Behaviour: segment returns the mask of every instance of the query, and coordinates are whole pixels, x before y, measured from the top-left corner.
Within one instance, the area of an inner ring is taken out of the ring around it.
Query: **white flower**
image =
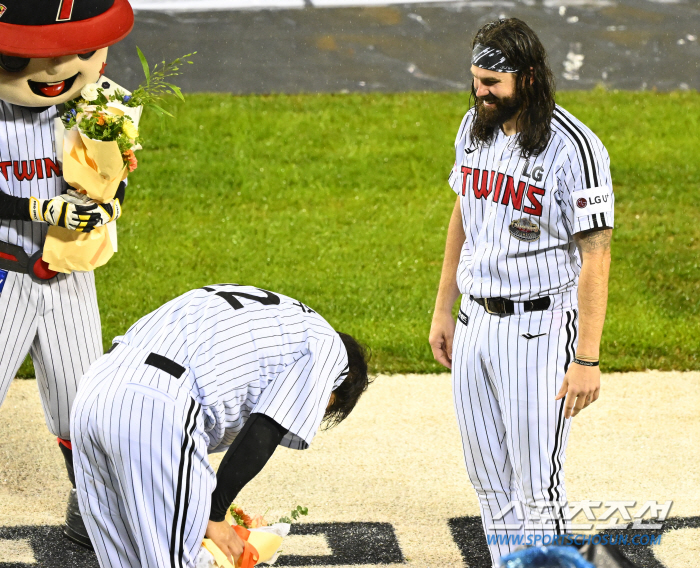
[[[95,101],[98,97],[98,85],[94,83],[88,84],[83,87],[81,91],[81,97],[87,101]]]
[[[126,119],[123,124],[123,132],[129,139],[133,140],[137,138],[139,134],[138,129],[130,119]]]

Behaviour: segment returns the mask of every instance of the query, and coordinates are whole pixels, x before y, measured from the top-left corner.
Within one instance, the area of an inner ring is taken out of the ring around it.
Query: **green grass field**
[[[96,273],[105,345],[142,315],[189,289],[212,283],[229,282],[253,284],[299,298],[324,315],[335,328],[355,335],[372,348],[374,372],[434,372],[442,369],[432,360],[427,338],[440,271],[447,223],[455,197],[445,181],[454,160],[452,140],[469,101],[464,94],[412,94],[390,95],[337,95],[265,96],[193,95],[175,108],[178,119],[161,125],[148,115],[141,128],[147,147],[139,153],[140,167],[131,175],[124,216],[119,222],[119,253]],[[700,95],[692,93],[663,94],[595,91],[560,94],[559,102],[598,133],[610,152],[616,197],[616,216],[609,307],[601,354],[603,370],[700,369],[700,259],[700,138]],[[21,374],[32,373],[26,364]]]

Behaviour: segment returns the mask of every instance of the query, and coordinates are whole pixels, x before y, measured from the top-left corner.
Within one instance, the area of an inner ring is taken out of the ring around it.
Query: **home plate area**
[[[449,375],[378,376],[351,416],[337,428],[320,433],[307,451],[278,450],[260,475],[243,490],[235,502],[251,514],[263,514],[272,523],[298,505],[308,507],[309,515],[293,526],[290,536],[285,539],[277,566],[398,566],[491,568],[477,502],[466,475],[452,404]],[[632,565],[642,568],[696,568],[700,550],[700,480],[693,441],[700,439],[698,397],[683,394],[700,392],[700,372],[605,374],[600,399],[575,419],[567,453],[566,480],[570,501],[635,502],[627,508],[632,516],[646,503],[674,502],[662,529],[602,529],[612,521],[594,519],[592,529],[578,532],[626,536],[629,543],[619,548]],[[0,568],[98,568],[95,555],[63,538],[61,529],[69,485],[55,440],[46,430],[35,381],[16,381],[0,411],[0,551]],[[633,535],[663,536],[646,545],[631,545]],[[218,467],[222,454],[211,456],[213,467]],[[612,517],[628,522],[620,510]],[[587,521],[582,513],[574,521]],[[604,506],[593,510],[601,516]]]

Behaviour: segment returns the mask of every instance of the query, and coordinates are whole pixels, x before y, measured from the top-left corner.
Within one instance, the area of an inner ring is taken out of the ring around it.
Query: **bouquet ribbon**
[[[260,561],[260,555],[257,549],[252,543],[248,542],[252,532],[238,525],[233,525],[233,529],[244,542],[244,549],[242,554],[234,566],[228,559],[226,555],[209,539],[204,539],[203,545],[214,558],[217,565],[222,568],[252,568]]]
[[[237,525],[233,527],[240,538],[245,541],[244,551],[237,563],[238,568],[253,568],[257,563],[260,557],[260,556],[256,548],[248,541],[251,534],[251,532],[243,527]]]

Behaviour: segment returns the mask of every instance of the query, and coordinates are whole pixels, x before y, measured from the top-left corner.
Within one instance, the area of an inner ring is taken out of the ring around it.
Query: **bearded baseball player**
[[[319,314],[301,302],[282,295],[249,286],[222,284],[193,290],[173,300],[136,322],[83,377],[73,409],[71,427],[80,508],[102,568],[194,567],[204,536],[214,541],[230,560],[240,557],[244,545],[223,517],[237,494],[261,470],[279,444],[294,449],[307,449],[323,420],[332,426],[347,417],[368,385],[367,366],[363,349],[351,336],[336,332]],[[227,451],[216,474],[209,464],[208,453]]]
[[[515,547],[567,531],[563,464],[572,418],[598,398],[600,389],[599,350],[606,309],[614,199],[607,150],[593,132],[554,101],[554,81],[543,46],[532,29],[513,17],[484,25],[474,37],[471,64],[474,104],[463,119],[456,138],[456,162],[448,180],[457,197],[448,230],[444,262],[429,339],[436,360],[452,370],[454,400],[468,474],[478,496],[484,529],[494,565]],[[457,323],[452,316],[452,307],[462,294]]]
[[[4,400],[10,384],[28,353],[32,356],[48,429],[58,438],[71,482],[74,486],[69,417],[79,378],[102,353],[101,328],[93,273],[56,274],[42,259],[42,250],[48,226],[55,225],[77,231],[89,231],[120,216],[124,185],[113,201],[100,205],[83,203],[68,196],[55,146],[54,120],[58,115],[58,105],[78,96],[85,85],[99,80],[106,64],[107,48],[127,35],[133,25],[133,13],[127,0],[2,0],[0,15],[0,347],[0,403]],[[91,546],[78,509],[74,488],[70,494],[64,533],[84,546]]]

